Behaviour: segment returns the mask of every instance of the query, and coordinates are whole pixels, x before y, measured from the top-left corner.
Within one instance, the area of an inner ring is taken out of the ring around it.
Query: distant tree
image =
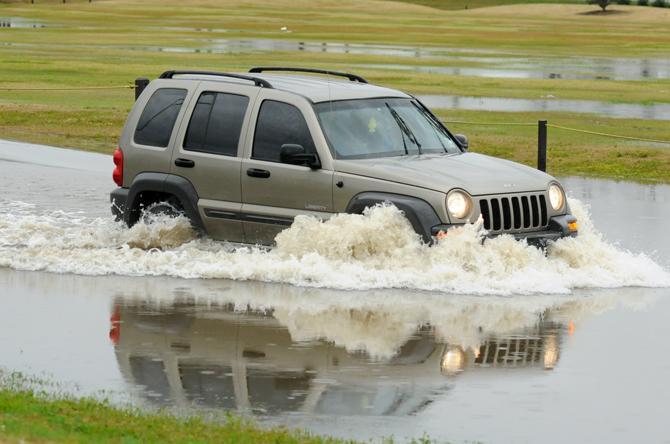
[[[601,6],[602,11],[605,12],[607,7],[611,4],[610,0],[588,0],[588,3],[591,4],[597,4],[600,8]]]

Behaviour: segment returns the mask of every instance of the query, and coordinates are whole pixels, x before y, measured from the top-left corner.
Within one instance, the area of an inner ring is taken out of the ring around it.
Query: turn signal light
[[[575,220],[574,222],[570,222],[568,223],[568,227],[569,231],[573,232],[578,230],[578,224]]]
[[[123,168],[124,160],[123,151],[118,147],[113,154],[113,160],[115,167],[112,176],[114,181],[118,186],[122,186],[123,182]]]

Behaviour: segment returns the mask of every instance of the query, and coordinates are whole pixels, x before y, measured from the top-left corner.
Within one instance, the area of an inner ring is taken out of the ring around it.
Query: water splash
[[[611,288],[631,286],[656,287],[670,286],[670,274],[646,255],[632,253],[606,242],[590,221],[587,208],[575,199],[569,202],[580,223],[580,237],[560,240],[550,247],[547,253],[503,235],[482,243],[478,225],[469,225],[450,231],[448,237],[432,247],[423,244],[399,210],[391,206],[376,207],[361,215],[337,215],[325,222],[309,217],[298,217],[292,226],[277,236],[277,247],[270,251],[260,248],[238,246],[197,238],[184,218],[159,217],[149,224],[141,222],[130,229],[108,218],[90,218],[77,213],[54,212],[46,213],[26,204],[5,202],[0,213],[0,266],[16,269],[92,275],[171,276],[185,278],[218,278],[288,283],[301,286],[349,289],[399,288],[469,294],[568,294],[577,288]]]

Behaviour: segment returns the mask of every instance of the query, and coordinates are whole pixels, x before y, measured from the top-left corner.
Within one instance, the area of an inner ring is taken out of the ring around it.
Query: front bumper
[[[565,237],[575,237],[579,234],[577,229],[571,229],[571,226],[574,227],[577,221],[576,217],[569,214],[565,215],[555,216],[550,218],[547,229],[541,231],[529,232],[513,232],[505,233],[487,234],[484,239],[496,237],[502,234],[507,234],[511,235],[518,240],[525,240],[530,245],[543,248],[547,246],[549,242],[555,241]],[[457,224],[441,224],[432,228],[432,233],[434,237],[441,231],[447,232],[450,228],[463,225]]]

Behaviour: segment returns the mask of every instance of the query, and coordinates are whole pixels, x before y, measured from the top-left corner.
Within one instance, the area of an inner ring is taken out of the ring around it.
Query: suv
[[[128,117],[114,159],[114,180],[119,187],[111,193],[112,212],[130,226],[137,222],[144,211],[179,212],[189,218],[194,228],[217,240],[270,245],[277,234],[291,224],[295,216],[304,214],[326,219],[334,213],[361,213],[367,208],[387,201],[402,210],[416,232],[428,243],[445,234],[449,228],[481,219],[489,237],[506,233],[538,245],[546,245],[547,241],[577,234],[577,222],[570,212],[561,184],[547,174],[513,162],[467,152],[467,137],[452,134],[418,99],[403,92],[373,85],[353,74],[302,68],[258,67],[244,74],[197,71],[168,71],[150,83],[139,96]]]

